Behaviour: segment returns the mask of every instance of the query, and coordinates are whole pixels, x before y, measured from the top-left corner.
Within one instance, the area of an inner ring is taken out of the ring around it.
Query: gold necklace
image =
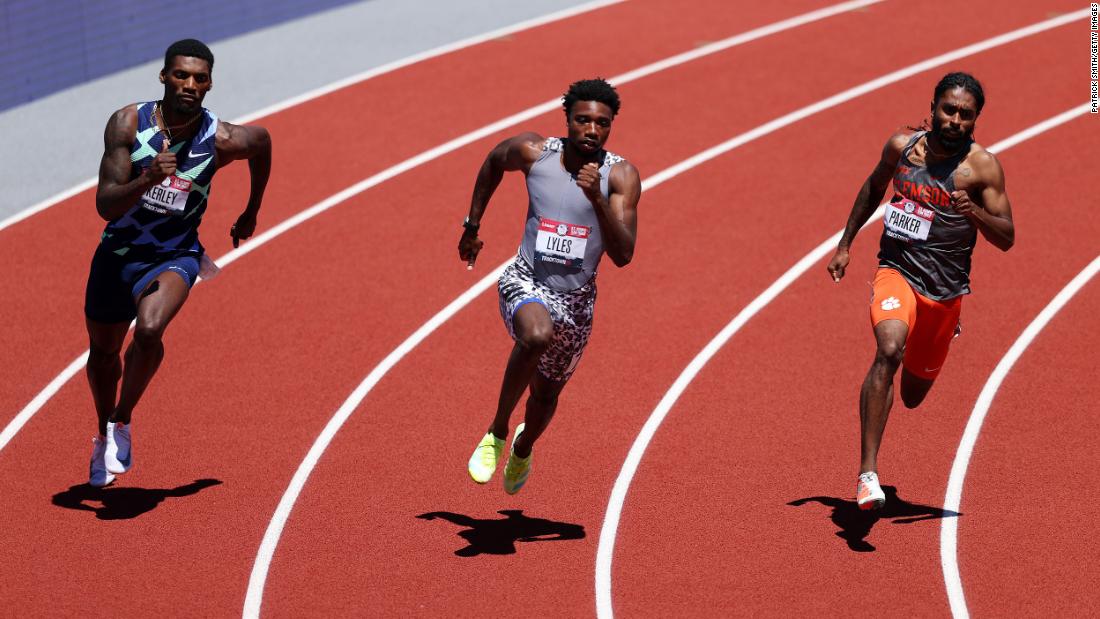
[[[166,143],[170,146],[172,142],[172,130],[178,130],[188,126],[197,120],[202,114],[201,110],[189,120],[179,125],[169,127],[164,120],[163,109],[158,100],[154,105],[152,116],[153,123],[165,137]],[[157,119],[158,112],[160,118],[159,123]]]

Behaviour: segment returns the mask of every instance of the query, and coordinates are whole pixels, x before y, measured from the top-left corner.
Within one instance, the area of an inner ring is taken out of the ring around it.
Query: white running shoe
[[[885,495],[880,486],[879,480],[875,472],[865,472],[860,474],[857,482],[856,493],[857,503],[860,510],[873,510],[882,508],[885,503]]]
[[[111,473],[120,474],[127,472],[132,467],[131,436],[131,424],[108,422],[104,455],[106,470]]]
[[[101,488],[110,484],[114,481],[115,476],[107,471],[104,456],[106,445],[106,441],[105,437],[93,437],[93,450],[89,465],[89,484],[94,487]]]

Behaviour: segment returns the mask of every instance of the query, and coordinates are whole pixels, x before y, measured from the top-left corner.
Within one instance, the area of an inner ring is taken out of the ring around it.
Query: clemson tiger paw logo
[[[886,311],[890,311],[899,308],[901,305],[900,300],[895,297],[890,297],[884,300],[880,303],[882,310]]]

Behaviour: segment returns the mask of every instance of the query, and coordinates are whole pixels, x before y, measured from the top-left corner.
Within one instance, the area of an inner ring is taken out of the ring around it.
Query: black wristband
[[[470,222],[469,217],[466,217],[463,222],[462,225],[467,232],[471,232],[476,234],[479,230],[480,224],[476,223]]]

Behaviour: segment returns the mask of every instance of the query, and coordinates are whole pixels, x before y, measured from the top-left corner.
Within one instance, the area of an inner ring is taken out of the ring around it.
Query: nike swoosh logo
[[[190,158],[207,156],[210,153],[203,152],[205,153],[196,153],[192,150],[190,150],[188,156]]]

